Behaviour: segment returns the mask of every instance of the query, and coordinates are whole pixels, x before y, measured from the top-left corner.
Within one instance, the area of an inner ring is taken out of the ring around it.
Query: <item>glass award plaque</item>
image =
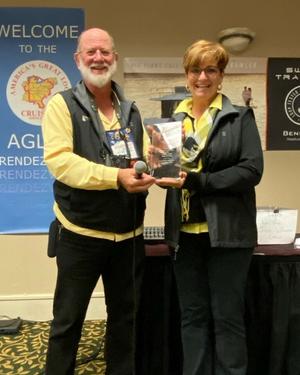
[[[148,154],[148,163],[150,174],[156,178],[170,177],[178,179],[181,168],[180,158],[182,134],[182,121],[174,121],[172,122],[155,122],[146,124],[145,127],[149,136],[151,143]]]

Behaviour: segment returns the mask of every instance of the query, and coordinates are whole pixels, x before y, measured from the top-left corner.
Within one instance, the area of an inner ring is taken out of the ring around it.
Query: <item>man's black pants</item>
[[[101,275],[103,281],[107,311],[107,325],[105,343],[105,357],[107,366],[106,375],[131,375],[135,373],[135,344],[136,336],[135,317],[139,299],[144,257],[144,245],[142,236],[118,242],[111,241],[78,235],[63,228],[61,234],[57,248],[57,263],[58,271],[53,310],[54,318],[51,325],[48,350],[46,362],[46,375],[70,375],[74,373],[77,350],[86,313],[91,296],[99,278]]]

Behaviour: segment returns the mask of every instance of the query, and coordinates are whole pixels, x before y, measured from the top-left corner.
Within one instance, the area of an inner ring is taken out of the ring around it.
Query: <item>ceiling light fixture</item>
[[[234,27],[232,28],[228,28],[223,30],[219,32],[218,37],[218,41],[231,53],[237,53],[245,51],[248,47],[250,43],[255,39],[255,33],[248,28],[244,27]]]

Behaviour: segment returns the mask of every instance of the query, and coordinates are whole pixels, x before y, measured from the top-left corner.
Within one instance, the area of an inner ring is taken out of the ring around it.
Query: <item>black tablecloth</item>
[[[266,245],[257,247],[251,263],[247,285],[246,302],[246,320],[249,358],[248,375],[300,375],[300,369],[300,250],[295,250],[292,245]]]
[[[250,268],[246,293],[246,320],[249,360],[248,375],[300,375],[300,250],[295,250],[292,245],[269,245],[256,248]],[[182,361],[182,351],[180,339],[180,314],[176,288],[171,259],[164,246],[147,246],[146,269],[143,288],[143,295],[138,323],[137,356],[139,360],[138,375],[181,375]]]

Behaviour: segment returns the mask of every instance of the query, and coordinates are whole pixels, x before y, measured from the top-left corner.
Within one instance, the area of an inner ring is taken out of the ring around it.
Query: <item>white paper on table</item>
[[[289,244],[293,242],[296,234],[298,214],[298,210],[296,209],[276,208],[278,209],[270,208],[257,208],[257,217],[258,243],[259,245],[278,244]]]

